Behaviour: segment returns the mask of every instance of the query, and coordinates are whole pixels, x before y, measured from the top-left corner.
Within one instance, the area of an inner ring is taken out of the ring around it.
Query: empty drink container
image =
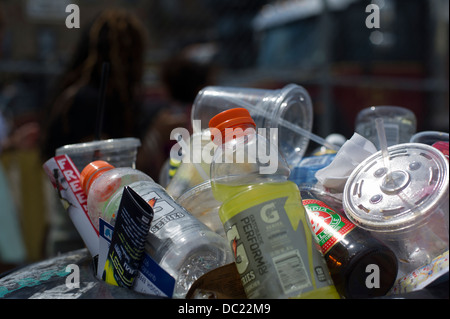
[[[353,223],[369,231],[393,250],[399,261],[399,275],[406,274],[417,268],[427,264],[434,258],[448,250],[448,235],[449,220],[448,216],[449,202],[449,164],[444,155],[437,149],[426,144],[412,143],[407,143],[388,147],[388,158],[378,152],[369,157],[357,166],[348,179],[343,194],[343,203],[346,214]]]

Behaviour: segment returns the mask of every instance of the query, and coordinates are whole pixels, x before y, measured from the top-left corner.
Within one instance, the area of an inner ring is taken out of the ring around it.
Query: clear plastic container
[[[351,221],[357,225],[369,231],[393,250],[399,261],[399,273],[408,274],[413,270],[429,263],[437,256],[448,250],[449,214],[449,165],[444,155],[435,148],[424,144],[414,143],[407,143],[388,147],[388,162],[383,156],[381,151],[374,154],[358,165],[350,176],[345,186],[343,197],[344,210]]]
[[[214,197],[222,204],[219,210],[219,216],[224,226],[226,237],[233,251],[238,272],[248,298],[340,298],[332,282],[324,259],[320,252],[313,247],[314,244],[297,185],[287,180],[290,170],[288,165],[275,146],[262,136],[255,133],[255,124],[246,109],[238,108],[224,111],[211,119],[210,123],[213,141],[219,145],[215,152],[211,166],[211,186]],[[270,149],[268,160],[263,156]]]
[[[106,206],[109,202],[111,197],[117,192],[121,193],[123,191],[123,187],[131,184],[137,181],[154,181],[149,176],[138,170],[128,167],[121,167],[117,168],[104,161],[94,161],[86,166],[82,171],[80,177],[82,187],[88,196],[87,201],[88,214],[95,228],[99,231],[99,218],[101,217],[110,223],[114,223],[118,207],[115,212],[110,212],[111,216],[105,216],[105,210]]]
[[[413,143],[424,143],[422,144],[432,145],[437,142],[441,141],[448,142],[449,140],[449,133],[437,131],[423,131],[415,134],[411,137],[410,142]]]
[[[213,154],[212,150],[206,154],[203,154],[203,150],[206,153],[206,147],[212,143],[210,138],[209,129],[201,132],[192,134],[187,142],[180,140],[177,142],[179,148],[174,148],[171,152],[171,157],[177,160],[181,160],[180,164],[176,170],[176,172],[168,184],[166,190],[172,197],[177,198],[179,197],[187,191],[200,184],[209,181],[210,177],[210,164]],[[172,152],[176,152],[177,153],[172,155]]]
[[[380,150],[380,146],[375,121],[376,118],[382,118],[384,123],[384,127],[386,138],[387,146],[392,146],[397,144],[408,143],[413,134],[416,132],[417,121],[414,113],[406,108],[398,106],[371,106],[373,107],[366,108],[359,112],[355,121],[355,132],[356,132],[369,140]]]
[[[308,93],[303,87],[294,84],[290,84],[281,89],[275,90],[248,88],[242,88],[211,86],[202,89],[198,94],[193,105],[191,116],[194,132],[200,132],[208,128],[209,120],[217,114],[225,110],[235,108],[246,108],[250,113],[257,127],[269,129],[277,128],[277,131],[271,130],[271,142],[277,145],[291,167],[295,166],[300,161],[306,150],[311,136],[306,135],[311,134],[313,119],[313,111],[311,99]]]
[[[88,192],[88,211],[92,206],[104,220],[114,225],[122,194],[122,185],[127,185],[151,205],[154,211],[154,216],[146,243],[146,252],[166,271],[175,278],[176,282],[173,298],[184,298],[193,282],[207,272],[233,261],[231,251],[225,239],[213,231],[192,215],[165,192],[164,188],[157,184],[149,177],[135,169],[121,168],[111,168],[111,165],[95,164],[91,173],[88,168],[82,171],[82,185]],[[94,203],[97,199],[98,203]]]
[[[99,160],[106,161],[116,167],[130,167],[135,168],[137,151],[141,144],[140,139],[130,137],[128,138],[118,138],[65,145],[55,150],[56,155],[67,154],[72,160],[79,171],[81,172],[85,166],[94,161]]]
[[[225,237],[224,229],[219,217],[218,213],[221,203],[215,199],[211,189],[211,184],[209,180],[190,189],[177,198],[177,202],[211,229],[222,236]]]

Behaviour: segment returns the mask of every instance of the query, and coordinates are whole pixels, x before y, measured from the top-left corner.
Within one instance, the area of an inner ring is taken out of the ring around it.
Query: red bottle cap
[[[92,162],[85,167],[82,171],[80,175],[81,186],[87,195],[89,191],[89,189],[93,181],[105,172],[111,169],[114,169],[115,167],[108,163],[104,161],[98,160],[100,161],[96,161]]]
[[[218,114],[211,119],[209,123],[209,129],[213,128],[218,129],[221,133],[222,137],[222,141],[225,141],[225,128],[241,128],[243,131],[247,128],[256,128],[256,125],[251,116],[248,110],[244,108],[234,108],[222,112]],[[214,142],[214,134],[211,134],[211,138]]]

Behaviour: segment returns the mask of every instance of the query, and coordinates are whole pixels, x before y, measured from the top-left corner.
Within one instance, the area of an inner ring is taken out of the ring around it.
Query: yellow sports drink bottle
[[[316,249],[297,185],[287,180],[290,171],[286,162],[277,150],[275,143],[271,143],[263,136],[264,132],[256,132],[256,126],[248,111],[242,107],[225,111],[213,117],[209,123],[212,141],[218,145],[211,163],[211,179],[212,191],[216,199],[222,202],[219,214],[235,259],[236,265],[248,298],[340,298],[334,286],[324,259],[320,252]],[[275,136],[272,131],[269,136]]]

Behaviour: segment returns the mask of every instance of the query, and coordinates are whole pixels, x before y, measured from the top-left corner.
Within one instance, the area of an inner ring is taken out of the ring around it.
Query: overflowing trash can
[[[182,128],[172,132],[177,141],[170,160],[178,163],[162,186],[134,167],[140,141],[116,139],[71,145],[58,149],[56,156],[44,163],[44,169],[87,248],[28,266],[0,277],[0,298],[125,298],[204,299],[391,298],[448,298],[448,271],[449,149],[447,132],[417,132],[414,114],[405,108],[396,106],[378,106],[363,110],[357,119],[354,135],[348,140],[335,134],[324,138],[312,133],[313,106],[307,91],[299,85],[291,84],[279,90],[265,90],[252,88],[207,87],[199,92],[192,109],[192,135]],[[307,152],[309,143],[319,144],[313,151]]]

